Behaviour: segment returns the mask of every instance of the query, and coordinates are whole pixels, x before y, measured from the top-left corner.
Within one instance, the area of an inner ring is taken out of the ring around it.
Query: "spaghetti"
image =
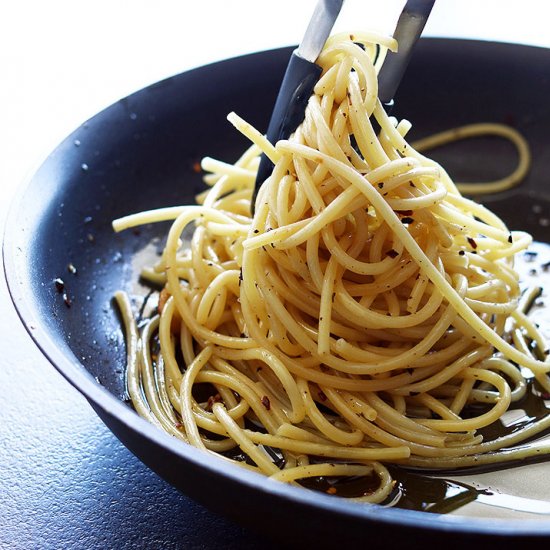
[[[510,231],[495,214],[463,196],[441,166],[421,154],[404,139],[411,124],[388,117],[377,98],[378,47],[395,49],[394,40],[370,34],[332,36],[318,60],[324,71],[308,104],[304,122],[290,139],[273,144],[233,113],[227,118],[254,143],[233,166],[206,157],[202,163],[210,189],[198,197],[198,205],[167,208],[129,216],[113,222],[116,231],[153,221],[174,220],[160,262],[142,275],[162,287],[158,313],[138,332],[128,297],[121,291],[115,296],[125,321],[128,345],[128,390],[137,413],[177,438],[277,480],[294,483],[310,478],[366,477],[372,484],[357,499],[370,502],[389,502],[393,484],[386,465],[394,463],[432,468],[455,467],[512,460],[548,450],[541,446],[510,448],[550,427],[550,416],[495,441],[484,441],[478,430],[497,421],[513,402],[525,396],[527,378],[532,377],[550,393],[550,363],[542,337],[521,309],[521,294],[512,259],[532,242],[528,233]],[[253,218],[250,201],[261,152],[275,162],[274,172],[258,192]],[[528,152],[521,137],[507,131],[518,147],[520,162],[513,178],[523,177],[528,165]],[[493,191],[514,185],[513,179],[489,187]],[[376,134],[371,120],[381,128]]]

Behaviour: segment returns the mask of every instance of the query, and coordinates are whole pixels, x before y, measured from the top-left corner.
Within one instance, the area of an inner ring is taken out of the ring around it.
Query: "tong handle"
[[[287,139],[296,129],[303,120],[306,107],[310,97],[322,71],[321,67],[300,57],[295,50],[292,54],[283,79],[280,91],[278,95],[266,136],[269,141],[274,144],[281,139]],[[253,201],[254,206],[255,197],[259,188],[272,172],[273,164],[266,156],[262,154],[256,180]]]

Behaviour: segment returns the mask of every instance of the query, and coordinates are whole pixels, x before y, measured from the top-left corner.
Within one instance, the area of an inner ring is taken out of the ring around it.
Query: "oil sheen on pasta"
[[[405,503],[404,479],[424,479],[408,473],[396,484],[396,467],[441,471],[534,459],[548,451],[543,444],[522,444],[548,431],[550,419],[547,413],[490,439],[483,434],[513,407],[526,403],[532,388],[537,386],[537,400],[550,391],[548,350],[545,339],[526,312],[538,298],[537,289],[522,292],[513,259],[532,243],[529,234],[510,230],[495,214],[464,196],[442,167],[418,151],[435,143],[412,145],[405,139],[411,124],[388,117],[377,98],[377,74],[384,57],[375,52],[397,46],[392,38],[360,33],[331,37],[318,61],[324,71],[308,104],[304,121],[291,138],[273,145],[235,113],[227,118],[254,143],[234,165],[206,158],[202,164],[209,189],[197,198],[197,204],[172,207],[128,216],[113,223],[117,232],[144,223],[173,220],[162,256],[155,265],[145,266],[141,277],[162,288],[157,313],[138,328],[129,298],[121,291],[116,296],[125,324],[128,351],[127,388],[136,412],[170,434],[208,452],[279,481],[310,486],[359,501],[392,504]],[[528,149],[518,132],[491,124],[453,132],[455,140],[480,131],[499,134],[511,139],[518,149],[519,166],[510,178],[488,184],[493,193],[516,183],[529,167]],[[275,164],[272,176],[261,186],[251,217],[251,198],[260,154],[265,153]]]

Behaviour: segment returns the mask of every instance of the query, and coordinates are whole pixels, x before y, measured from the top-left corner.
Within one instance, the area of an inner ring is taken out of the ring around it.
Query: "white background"
[[[97,0],[93,2],[74,0],[5,0],[0,6],[0,215],[4,212],[14,190],[58,142],[86,119],[118,99],[150,83],[198,65],[244,53],[299,43],[316,0],[194,0]],[[425,31],[426,35],[470,37],[550,46],[549,18],[550,3],[546,0],[438,0]],[[336,28],[342,30],[371,29],[391,32],[404,0],[347,0]]]

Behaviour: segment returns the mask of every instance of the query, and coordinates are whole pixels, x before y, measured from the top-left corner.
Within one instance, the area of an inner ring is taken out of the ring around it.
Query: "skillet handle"
[[[274,144],[281,139],[287,139],[296,129],[303,120],[307,104],[322,71],[321,67],[298,56],[295,51],[291,55],[274,108],[266,135],[269,141]],[[261,185],[269,176],[273,169],[273,164],[266,156],[262,154],[255,185],[252,207],[254,207],[255,199],[258,190]]]

